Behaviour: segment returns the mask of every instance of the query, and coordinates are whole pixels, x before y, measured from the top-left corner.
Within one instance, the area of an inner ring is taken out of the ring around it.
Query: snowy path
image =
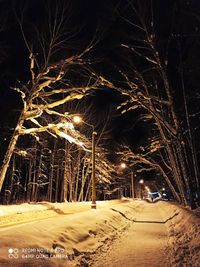
[[[147,267],[199,267],[200,257],[200,219],[192,212],[167,202],[160,202],[154,204],[139,200],[122,199],[119,200],[97,202],[97,210],[91,209],[91,203],[45,203],[33,205],[24,204],[2,207],[0,219],[0,226],[2,224],[0,231],[0,267],[77,267]],[[168,257],[171,258],[169,262]]]
[[[107,251],[98,256],[93,258],[89,266],[96,267],[110,266],[120,267],[124,266],[129,267],[144,267],[148,266],[155,267],[170,267],[170,263],[166,258],[165,251],[167,244],[168,239],[167,234],[167,230],[164,223],[163,224],[163,219],[159,211],[160,208],[159,203],[153,204],[143,202],[141,204],[141,208],[133,219],[139,222],[131,222],[129,227],[120,238],[116,239],[107,249]],[[148,223],[144,222],[147,221]]]

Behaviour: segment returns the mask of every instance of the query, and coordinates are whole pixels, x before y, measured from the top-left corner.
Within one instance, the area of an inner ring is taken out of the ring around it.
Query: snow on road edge
[[[81,262],[79,266],[85,266],[87,259],[91,253],[95,253],[96,250],[111,240],[128,226],[130,215],[135,210],[137,210],[138,202],[125,200],[117,204],[110,203],[110,206],[100,209],[94,210],[90,210],[78,213],[67,215],[63,215],[38,222],[28,224],[24,224],[24,226],[14,227],[4,231],[1,231],[1,247],[2,247],[0,255],[0,266],[6,267],[14,264],[16,266],[35,266],[37,261],[37,266],[78,266],[78,262]],[[38,248],[43,248],[46,250],[45,257],[36,259],[36,253],[30,253],[33,257],[32,259],[26,259],[26,252],[22,253],[24,248],[29,248],[33,249]],[[11,248],[18,248],[18,259],[9,259],[8,255]],[[59,259],[57,257],[63,248],[67,257]],[[121,216],[123,212],[125,216]],[[113,207],[115,211],[111,209]]]
[[[36,213],[40,213],[40,216],[55,216],[46,220],[25,224],[21,226],[5,229],[1,229],[1,235],[0,266],[5,267],[9,267],[13,265],[17,267],[26,266],[26,267],[37,266],[59,267],[74,266],[86,266],[91,254],[102,248],[106,248],[112,240],[121,234],[127,228],[137,212],[141,212],[142,201],[121,200],[112,202],[98,203],[98,210],[91,210],[89,202],[82,205],[78,203],[70,205],[66,203],[45,203],[45,207],[40,205],[31,206],[30,210],[26,207],[23,213],[23,205],[16,210],[12,207],[8,208],[7,212],[8,218],[12,218],[11,214],[20,215],[29,216],[31,221],[35,217]],[[160,202],[163,212],[163,221],[168,221],[165,223],[169,232],[169,251],[172,261],[172,267],[199,267],[200,257],[200,218],[195,213],[182,208],[176,205],[163,202]],[[22,248],[39,248],[49,250],[44,253],[39,253],[39,256],[45,255],[45,257],[36,259],[36,253],[32,253],[33,259],[22,258]],[[9,259],[8,254],[10,248],[17,248],[19,252],[17,260],[13,258]],[[63,258],[57,257],[62,249],[67,257]],[[47,213],[53,211],[55,215]]]
[[[171,255],[171,263],[172,267],[200,267],[200,218],[197,214],[199,212],[194,212],[180,206],[172,204],[170,205],[167,203],[163,203],[163,214],[166,220],[170,218],[166,223],[167,228],[169,233],[169,252]]]

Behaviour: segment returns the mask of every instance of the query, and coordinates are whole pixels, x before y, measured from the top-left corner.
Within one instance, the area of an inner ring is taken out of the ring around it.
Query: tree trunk
[[[26,201],[30,202],[31,200],[31,187],[32,173],[33,162],[32,157],[29,162],[28,178],[27,190]]]
[[[86,168],[86,172],[84,174],[86,163],[87,157],[85,157],[82,171],[81,187],[78,199],[79,203],[81,201],[83,201],[84,188],[85,184],[88,174],[90,168],[90,164],[89,162]]]
[[[74,201],[77,201],[78,190],[79,184],[79,179],[80,165],[80,157],[81,153],[79,149],[78,154],[77,169],[76,179],[75,184],[75,192]]]
[[[90,178],[88,182],[88,184],[85,196],[84,200],[87,201],[87,200],[90,201],[92,197],[91,186],[92,178]]]
[[[52,151],[51,157],[50,168],[49,184],[48,191],[48,196],[49,202],[52,202],[52,198],[53,186],[53,182],[54,170],[55,154],[57,143],[56,139],[54,142],[54,147]]]
[[[23,113],[22,113],[19,119],[16,127],[11,139],[7,150],[4,158],[3,163],[0,170],[0,193],[5,179],[6,174],[10,161],[11,158],[20,134],[19,133],[19,132],[23,125],[24,121],[23,117]]]
[[[56,181],[55,196],[55,202],[59,201],[58,200],[59,185],[59,160],[58,163],[56,174]]]
[[[65,151],[64,166],[63,181],[63,200],[64,202],[68,201],[67,197],[68,193],[68,163],[67,165],[68,161],[68,147],[66,139],[65,141]]]

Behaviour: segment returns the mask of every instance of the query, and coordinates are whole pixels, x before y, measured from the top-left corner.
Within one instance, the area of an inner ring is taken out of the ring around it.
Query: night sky
[[[92,58],[96,58],[98,62],[94,63],[94,67],[99,75],[104,75],[110,79],[118,82],[120,78],[115,72],[115,66],[117,65],[123,68],[123,60],[128,61],[129,59],[125,53],[121,54],[121,43],[131,42],[138,33],[124,18],[135,20],[130,8],[130,4],[137,1],[114,0],[110,1],[72,0],[69,6],[69,28],[74,30],[76,33],[70,45],[72,51],[81,51],[94,36],[96,36],[97,42],[91,54]],[[182,0],[176,1],[167,0],[163,1],[155,0],[149,1],[138,1],[145,6],[152,2],[153,6],[154,19],[158,48],[161,52],[163,59],[166,55],[166,47],[168,47],[169,59],[168,71],[171,83],[174,89],[174,96],[177,102],[178,113],[182,110],[182,96],[180,90],[180,59],[178,55],[181,47],[183,62],[183,67],[186,73],[185,77],[186,91],[188,92],[190,104],[189,105],[194,113],[199,111],[194,108],[194,96],[196,103],[199,101],[195,96],[198,95],[199,79],[199,58],[200,54],[199,45],[200,40],[199,36],[200,24],[200,5],[199,1]],[[19,95],[10,88],[18,83],[25,83],[30,77],[28,65],[28,52],[21,34],[16,18],[16,14],[20,14],[20,9],[24,9],[24,29],[28,39],[34,39],[34,31],[33,24],[37,27],[45,26],[45,18],[44,14],[47,3],[51,6],[53,2],[61,2],[55,0],[49,1],[45,0],[41,1],[37,0],[14,1],[2,0],[0,4],[2,26],[1,37],[1,51],[0,66],[1,70],[0,79],[1,86],[0,91],[0,120],[1,138],[0,143],[2,151],[4,151],[9,139],[11,133],[10,129],[14,127],[22,106]],[[121,115],[115,108],[120,104],[123,99],[117,92],[111,92],[106,88],[102,88],[102,90],[93,94],[91,98],[87,100],[94,108],[94,112],[100,121],[102,118],[102,110],[106,111],[110,110],[112,116],[110,124],[111,131],[108,140],[105,141],[106,146],[112,149],[116,149],[116,144],[128,144],[132,147],[136,148],[145,143],[152,130],[152,125],[144,123],[139,119],[142,111],[134,111]]]

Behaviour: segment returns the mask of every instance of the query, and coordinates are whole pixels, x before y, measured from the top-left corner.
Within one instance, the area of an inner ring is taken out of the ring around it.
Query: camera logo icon
[[[9,248],[8,251],[8,256],[11,260],[11,258],[17,259],[19,257],[18,252],[20,251],[16,248]]]

